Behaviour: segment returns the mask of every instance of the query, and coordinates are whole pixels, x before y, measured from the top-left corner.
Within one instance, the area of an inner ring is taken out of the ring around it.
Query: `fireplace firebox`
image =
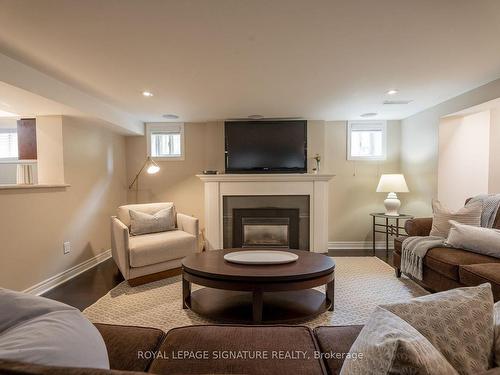
[[[265,247],[288,248],[299,248],[299,208],[272,208],[237,208],[233,209],[233,246],[245,248],[252,247]]]

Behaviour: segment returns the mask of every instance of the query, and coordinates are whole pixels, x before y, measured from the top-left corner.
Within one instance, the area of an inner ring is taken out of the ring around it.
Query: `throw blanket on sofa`
[[[483,205],[483,209],[481,219],[481,227],[492,228],[498,212],[500,205],[500,194],[481,194],[483,195],[478,195],[472,198],[468,204],[480,201]]]
[[[445,240],[444,238],[435,236],[427,236],[423,237],[409,237],[404,240],[402,244],[401,263],[401,271],[410,275],[419,280],[423,280],[423,259],[429,250],[435,247],[444,246]]]

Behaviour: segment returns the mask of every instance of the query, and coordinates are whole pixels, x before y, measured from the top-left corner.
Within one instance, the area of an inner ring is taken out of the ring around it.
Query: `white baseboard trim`
[[[34,295],[40,295],[71,279],[84,272],[90,269],[111,257],[111,249],[97,255],[71,268],[53,276],[24,290],[23,292]]]
[[[332,242],[328,242],[328,250],[361,250],[372,249],[372,241],[334,241]],[[376,249],[386,249],[386,245],[385,241],[377,241],[375,245]],[[393,241],[391,239],[389,242],[389,248],[391,251],[394,247]]]

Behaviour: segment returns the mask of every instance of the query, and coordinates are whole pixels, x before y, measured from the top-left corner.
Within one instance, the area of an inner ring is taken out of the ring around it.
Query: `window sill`
[[[151,156],[151,158],[155,161],[163,162],[164,161],[183,161],[185,160],[184,156],[174,156],[170,157],[166,156]]]
[[[70,187],[72,185],[66,184],[34,184],[30,185],[28,184],[24,185],[18,184],[20,185],[14,184],[0,184],[0,190],[13,190],[20,189],[24,190],[28,189],[58,189]]]
[[[37,160],[27,160],[9,159],[0,159],[0,164],[37,164]]]
[[[386,161],[387,159],[387,157],[348,157],[347,160],[350,161]]]

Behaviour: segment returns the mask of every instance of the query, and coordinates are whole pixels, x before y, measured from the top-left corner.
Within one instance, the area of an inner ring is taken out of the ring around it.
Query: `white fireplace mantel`
[[[208,249],[218,249],[223,247],[223,197],[239,195],[308,195],[310,199],[310,251],[323,253],[328,251],[328,183],[335,175],[315,174],[218,174],[216,175],[197,175],[205,184],[205,241]]]

